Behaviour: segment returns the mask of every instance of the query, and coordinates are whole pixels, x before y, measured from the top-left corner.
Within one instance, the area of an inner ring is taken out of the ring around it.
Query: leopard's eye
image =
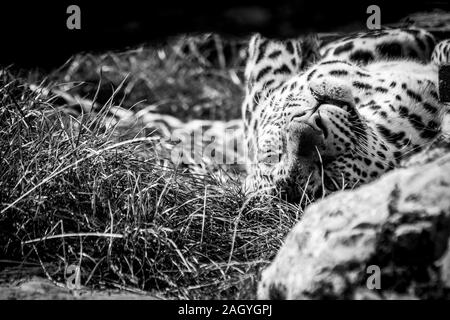
[[[275,164],[280,162],[282,153],[278,152],[269,151],[262,153],[260,153],[258,154],[257,159],[259,163],[270,164]]]
[[[347,112],[351,112],[352,110],[352,108],[347,104],[343,103],[343,104],[338,105],[339,107],[343,109],[343,110]]]

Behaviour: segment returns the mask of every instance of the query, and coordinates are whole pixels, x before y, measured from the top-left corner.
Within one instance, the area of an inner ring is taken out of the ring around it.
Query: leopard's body
[[[289,198],[296,199],[302,194],[317,194],[370,181],[398,164],[401,158],[419,149],[433,139],[438,132],[442,114],[445,108],[437,99],[437,64],[448,61],[449,41],[435,46],[433,57],[434,64],[425,64],[430,60],[434,37],[424,30],[398,30],[394,29],[355,35],[330,42],[320,47],[320,41],[315,37],[277,41],[255,36],[250,40],[248,59],[245,71],[246,85],[246,96],[243,106],[243,129],[234,130],[232,136],[225,134],[240,126],[234,121],[227,123],[206,120],[183,122],[174,117],[156,114],[143,110],[136,112],[112,105],[103,112],[95,112],[93,102],[82,102],[62,92],[52,91],[66,102],[63,109],[82,109],[81,115],[93,115],[107,126],[135,127],[140,123],[152,134],[179,138],[188,149],[192,142],[191,135],[200,137],[198,150],[203,151],[205,142],[213,140],[214,156],[208,157],[204,152],[198,157],[188,157],[187,162],[195,167],[204,162],[215,165],[218,154],[237,153],[230,158],[236,158],[238,164],[246,163],[245,191],[284,190]],[[247,155],[241,153],[241,148],[234,150],[245,138],[248,149]],[[182,150],[188,156],[193,152]]]
[[[430,61],[435,38],[423,30],[387,30],[373,33],[374,37],[357,35],[352,43],[349,38],[329,44],[322,51],[323,59],[305,70],[295,70],[289,64],[294,58],[301,59],[299,55],[291,51],[289,41],[284,50],[280,42],[275,43],[256,35],[249,46],[250,57],[247,71],[247,95],[243,107],[249,162],[245,187],[246,191],[279,190],[290,200],[297,201],[304,196],[319,196],[338,189],[347,188],[370,181],[398,165],[402,158],[419,150],[430,142],[438,135],[443,115],[448,111],[446,106],[438,101],[438,63],[442,63],[444,59]],[[403,48],[389,55],[379,55],[384,43],[395,43]],[[354,58],[358,46],[367,51],[374,47],[369,61]],[[284,52],[277,55],[273,54],[274,50]],[[350,50],[335,50],[343,46]],[[282,78],[278,70],[284,70]]]
[[[374,61],[378,61],[387,58],[409,58],[424,62],[428,62],[435,46],[435,40],[432,34],[422,29],[414,29],[384,29],[358,33],[350,35],[332,42],[321,47],[320,51],[322,59],[336,59],[345,60],[360,64],[367,64]]]

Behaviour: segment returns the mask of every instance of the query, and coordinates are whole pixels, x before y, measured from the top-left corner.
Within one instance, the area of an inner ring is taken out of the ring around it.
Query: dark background
[[[23,67],[36,67],[49,68],[61,65],[71,54],[81,51],[101,51],[113,49],[120,49],[146,42],[162,42],[169,36],[189,32],[217,31],[225,35],[242,36],[256,31],[261,32],[267,36],[286,37],[309,31],[329,32],[338,27],[364,27],[367,17],[366,9],[371,3],[381,6],[381,24],[393,22],[411,13],[419,11],[427,11],[437,8],[449,10],[450,6],[449,1],[423,0],[374,1],[362,0],[323,1],[317,0],[274,0],[270,2],[241,0],[213,1],[177,1],[173,0],[151,1],[143,1],[129,0],[117,2],[101,0],[93,1],[74,0],[44,1],[16,1],[7,3],[2,0],[0,7],[1,56],[0,65],[14,64]],[[70,30],[66,29],[67,7],[73,3],[81,7],[81,30]]]

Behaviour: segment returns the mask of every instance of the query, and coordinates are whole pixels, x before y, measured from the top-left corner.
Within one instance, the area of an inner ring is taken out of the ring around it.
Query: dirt
[[[39,275],[42,271],[41,267],[28,268],[19,268],[7,268],[0,271],[1,278],[0,281],[0,300],[158,300],[163,298],[143,291],[139,292],[135,290],[132,291],[124,289],[112,289],[92,290],[82,287],[76,290],[69,289],[65,284],[54,281]]]

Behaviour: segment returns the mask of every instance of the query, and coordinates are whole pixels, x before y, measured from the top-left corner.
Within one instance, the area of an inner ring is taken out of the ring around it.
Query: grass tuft
[[[41,265],[43,273],[57,283],[65,284],[67,266],[80,265],[82,285],[91,288],[120,288],[149,291],[167,298],[192,299],[247,299],[255,297],[255,288],[259,273],[273,257],[298,216],[299,207],[275,199],[269,203],[243,198],[238,180],[229,179],[225,182],[212,174],[194,174],[183,168],[163,164],[158,153],[157,142],[152,135],[125,140],[116,138],[111,129],[105,130],[90,120],[82,121],[77,130],[73,130],[72,119],[59,111],[58,99],[41,95],[38,90],[31,91],[26,80],[7,70],[0,72],[0,233],[0,269],[13,262],[22,265]],[[225,56],[210,64],[197,57],[187,65],[199,67],[198,79],[190,78],[196,70],[182,67],[186,57],[176,58],[176,49],[172,53],[159,56],[168,60],[158,67],[146,58],[139,62],[140,53],[95,57],[79,57],[72,60],[71,74],[60,70],[59,77],[51,75],[52,85],[62,86],[89,78],[92,73],[105,68],[111,77],[104,81],[100,93],[108,86],[118,87],[127,74],[123,95],[118,97],[123,105],[133,106],[145,96],[147,103],[161,102],[158,111],[175,114],[188,121],[193,110],[196,117],[212,117],[207,102],[195,114],[196,99],[200,99],[197,89],[206,90],[204,86],[221,86],[228,89],[219,92],[218,96],[207,94],[216,109],[224,102],[223,120],[231,117],[227,108],[239,109],[231,80],[233,67],[228,66]],[[83,97],[95,97],[99,87],[97,78],[96,85],[85,84]],[[82,86],[71,86],[67,92],[82,90]],[[73,62],[81,69],[74,71]],[[180,113],[186,105],[186,115]],[[91,69],[86,61],[94,63]]]

